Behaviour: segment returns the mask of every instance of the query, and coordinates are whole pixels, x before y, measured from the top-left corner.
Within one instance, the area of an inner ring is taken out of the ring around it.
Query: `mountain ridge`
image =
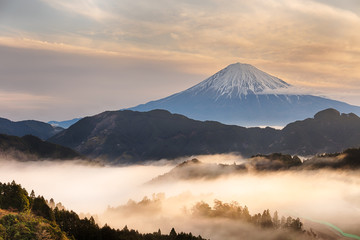
[[[22,161],[27,161],[48,160],[52,159],[57,160],[73,160],[75,159],[80,160],[85,158],[73,150],[73,149],[45,141],[44,141],[37,137],[30,135],[26,135],[22,137],[13,136],[2,134],[0,134],[0,156],[5,158],[14,159]]]
[[[236,153],[248,156],[259,154],[267,154],[275,152],[280,152],[288,154],[309,155],[325,152],[339,152],[346,148],[360,146],[360,118],[354,114],[337,114],[335,109],[328,109],[317,114],[315,118],[310,118],[289,124],[282,131],[271,128],[247,128],[234,125],[226,125],[213,121],[207,121],[203,122],[191,119],[179,114],[173,114],[164,110],[154,110],[147,112],[139,112],[127,110],[121,111],[109,111],[90,117],[86,117],[65,130],[49,139],[49,141],[72,148],[88,157],[104,159],[114,163],[135,163],[149,160],[170,159],[195,155],[225,153]],[[331,116],[327,118],[323,116]]]
[[[19,121],[15,122],[4,118],[0,118],[0,134],[4,134],[16,136],[21,137],[27,135],[32,135],[40,138],[43,140],[45,140],[50,137],[63,130],[63,128],[55,127],[51,126],[50,124],[39,121],[33,120],[29,120]]]
[[[54,127],[60,127],[65,129],[69,127],[81,119],[82,118],[75,118],[73,119],[61,121],[55,121],[55,120],[47,122],[49,124],[53,126]]]

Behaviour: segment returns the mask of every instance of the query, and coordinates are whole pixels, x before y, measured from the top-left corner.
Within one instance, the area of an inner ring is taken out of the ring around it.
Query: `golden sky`
[[[289,83],[311,92],[360,105],[360,0],[234,0],[230,1],[216,0],[76,0],[0,0],[0,106],[1,116],[16,120],[32,118],[42,120],[60,120],[94,114],[102,111],[131,107],[144,102],[157,99],[185,89],[201,81],[230,64],[236,62],[248,63]]]

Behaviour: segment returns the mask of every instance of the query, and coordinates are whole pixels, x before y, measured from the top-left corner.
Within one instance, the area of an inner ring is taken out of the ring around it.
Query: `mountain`
[[[249,64],[236,63],[228,66],[207,79],[192,87],[186,90],[162,99],[146,103],[129,109],[136,111],[149,111],[155,109],[164,109],[174,113],[181,114],[193,119],[202,120],[212,120],[219,121],[226,124],[234,124],[244,126],[283,126],[290,122],[310,117],[319,111],[329,108],[334,108],[346,113],[353,112],[360,115],[360,107],[350,105],[346,103],[312,95],[290,94],[295,91],[293,86],[279,79],[264,72]]]
[[[225,125],[218,122],[210,121],[203,122],[190,119],[184,116],[163,110],[155,110],[147,112],[138,112],[127,110],[106,112],[90,117],[83,118],[72,126],[49,139],[49,141],[72,148],[85,155],[94,158],[98,157],[116,163],[125,163],[166,158],[169,159],[200,154],[239,153],[246,157],[260,153],[265,154],[275,152],[280,152],[292,154],[310,155],[325,152],[339,152],[346,148],[360,146],[360,118],[354,114],[341,114],[333,109],[328,109],[316,114],[314,118],[295,122],[288,125],[282,130],[278,130],[271,128],[248,128],[232,125]]]
[[[306,119],[302,121],[297,121],[289,124],[281,131],[282,133],[280,138],[273,142],[270,148],[273,152],[281,151],[281,152],[290,154],[295,153],[301,155],[307,155],[317,153],[338,152],[344,150],[344,147],[350,148],[351,147],[359,147],[360,143],[360,118],[356,115],[352,113],[348,114],[342,114],[333,108],[318,112],[313,118]]]
[[[85,158],[73,150],[69,148],[65,147],[52,143],[44,141],[32,135],[28,135],[21,137],[5,135],[6,134],[0,134],[0,156],[23,161],[33,160],[54,159],[83,159]]]
[[[64,129],[59,127],[54,127],[49,124],[42,122],[33,120],[29,120],[14,122],[4,118],[0,118],[0,134],[4,134],[17,136],[21,137],[27,135],[31,135],[36,136],[44,140],[58,133]]]
[[[90,157],[107,159],[114,162],[133,162],[153,159],[172,158],[197,154],[212,154],[222,152],[228,152],[241,151],[245,154],[250,154],[257,151],[262,151],[261,146],[258,146],[257,142],[265,142],[264,146],[271,143],[271,140],[264,139],[257,133],[261,132],[268,135],[276,135],[277,130],[269,128],[265,129],[255,128],[249,130],[245,128],[236,126],[229,126],[216,122],[204,122],[193,120],[181,115],[176,114],[172,114],[164,110],[155,110],[148,112],[138,112],[127,110],[122,111],[109,111],[91,117],[87,117],[82,119],[67,129],[49,139],[49,141],[72,148],[81,153]]]
[[[60,127],[65,129],[69,127],[81,119],[82,118],[74,118],[74,119],[63,121],[49,121],[48,124],[52,125],[54,127]]]

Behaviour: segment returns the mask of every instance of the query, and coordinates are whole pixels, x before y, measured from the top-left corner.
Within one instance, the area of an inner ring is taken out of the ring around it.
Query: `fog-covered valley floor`
[[[268,208],[272,216],[276,210],[280,216],[300,218],[304,224],[304,229],[320,228],[318,222],[327,222],[335,225],[345,232],[360,235],[360,175],[358,171],[339,171],[331,170],[301,171],[283,171],[263,173],[255,173],[233,174],[212,179],[181,180],[148,184],[150,180],[170,171],[176,166],[167,162],[138,166],[104,166],[67,161],[63,162],[52,161],[32,162],[22,162],[3,160],[0,163],[0,182],[10,182],[14,180],[29,191],[34,190],[36,195],[41,194],[47,199],[54,198],[55,202],[61,202],[66,208],[81,213],[96,215],[96,219],[101,225],[106,223],[113,227],[122,228],[126,225],[130,228],[136,229],[142,232],[154,232],[160,228],[163,232],[168,232],[173,226],[178,231],[191,232],[196,235],[201,234],[204,238],[217,239],[245,239],[252,234],[250,239],[269,239],[270,230],[257,230],[254,226],[224,218],[204,218],[194,215],[194,206],[198,203],[205,202],[211,207],[216,199],[229,204],[235,201],[242,207],[247,206],[251,214],[261,213]],[[197,156],[202,162],[221,163],[239,163],[243,161],[240,157],[231,155]],[[329,227],[319,224],[332,234],[328,239],[341,239],[340,235]]]

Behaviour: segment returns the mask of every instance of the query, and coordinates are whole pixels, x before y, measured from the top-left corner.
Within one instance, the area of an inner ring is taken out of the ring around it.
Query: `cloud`
[[[65,53],[79,59],[78,55],[84,56],[82,61],[88,63],[87,56],[97,57],[107,64],[89,65],[89,68],[97,69],[99,79],[114,79],[114,71],[107,71],[112,61],[116,62],[119,68],[127,68],[126,62],[135,62],[156,65],[151,73],[132,69],[137,78],[121,78],[122,85],[103,84],[87,90],[94,96],[100,96],[91,102],[96,105],[97,100],[113,94],[113,89],[131,85],[133,79],[151,80],[152,84],[142,85],[135,81],[140,91],[137,95],[144,96],[141,100],[120,99],[112,98],[111,101],[125,102],[119,106],[130,106],[167,96],[197,83],[233,62],[243,62],[251,64],[294,85],[323,91],[329,96],[355,104],[360,104],[358,93],[360,78],[360,32],[354,30],[360,28],[360,18],[356,8],[356,2],[350,0],[338,2],[288,0],[274,1],[257,0],[251,1],[238,0],[225,3],[219,0],[175,1],[156,0],[151,2],[139,1],[96,1],[92,0],[72,1],[44,1],[36,0],[30,4],[17,0],[1,1],[0,16],[0,44],[14,48]],[[44,62],[44,67],[37,72],[29,72],[28,76],[37,75],[37,81],[29,80],[33,85],[59,78],[63,79],[72,78],[72,82],[82,82],[72,88],[84,94],[80,86],[91,86],[95,80],[87,82],[88,74],[73,74],[83,70],[82,63],[75,62],[71,70],[58,71],[47,64],[47,59],[40,56],[35,52],[33,57],[40,65]],[[75,96],[64,91],[63,96],[81,101],[82,95]],[[83,107],[85,114],[95,113],[88,105]],[[26,68],[27,64],[19,59],[18,69]],[[65,109],[64,101],[59,101],[55,108]],[[161,76],[165,68],[169,68],[168,74]],[[116,104],[106,104],[106,108],[114,108]],[[68,58],[62,58],[63,64],[67,64]],[[14,74],[5,69],[3,74]],[[56,77],[49,78],[50,71]],[[18,55],[9,53],[13,58]],[[146,91],[153,85],[152,91]],[[19,16],[14,20],[13,15]],[[157,89],[160,84],[162,90]]]
[[[36,95],[26,93],[6,92],[0,92],[0,106],[2,107],[6,107],[9,109],[20,109],[24,110],[29,109],[37,109],[45,107],[46,106],[41,106],[43,105],[50,104],[48,103],[55,100],[50,96],[46,96]]]
[[[145,195],[141,189],[141,185],[145,182],[149,180],[155,175],[161,174],[165,171],[169,170],[170,166],[150,166],[144,167],[140,166],[124,167],[107,167],[91,164],[80,163],[75,161],[58,161],[26,162],[19,162],[1,158],[0,161],[0,182],[10,182],[14,179],[29,191],[34,190],[36,194],[41,194],[47,199],[53,198],[68,208],[81,212],[85,212],[100,213],[106,209],[107,205],[116,205],[120,202],[128,201],[130,197],[139,198]]]
[[[94,19],[98,21],[100,21],[113,17],[107,11],[102,8],[103,7],[108,5],[110,1],[88,0],[81,0],[76,2],[72,1],[66,1],[68,0],[63,1],[61,0],[45,1],[41,0],[45,3],[56,9],[60,9],[82,15],[89,18]]]
[[[308,95],[306,94],[315,95],[320,95],[321,92],[318,91],[310,88],[299,87],[291,86],[287,88],[275,89],[266,89],[258,94],[280,94],[297,95]]]
[[[0,91],[0,108],[2,113],[1,117],[10,119],[11,120],[22,120],[37,119],[37,114],[47,111],[56,103],[56,98],[46,95],[42,95],[24,92]],[[14,112],[19,112],[19,115],[15,117]]]
[[[81,212],[96,214],[102,224],[106,222],[113,227],[122,228],[127,224],[129,228],[135,228],[142,232],[151,232],[156,231],[160,228],[164,233],[170,231],[171,227],[175,227],[178,232],[183,231],[213,239],[228,239],[237,234],[253,232],[250,226],[242,225],[237,222],[217,220],[195,219],[191,214],[192,207],[199,201],[204,201],[210,204],[216,199],[225,202],[237,201],[241,206],[248,206],[250,213],[255,214],[269,208],[272,213],[277,210],[280,215],[315,219],[330,222],[347,232],[360,235],[358,226],[353,224],[355,219],[359,219],[360,211],[358,198],[360,181],[358,171],[311,171],[279,173],[234,175],[222,178],[203,180],[169,182],[155,185],[145,185],[143,184],[156,176],[169,171],[173,166],[129,166],[113,167],[81,164],[76,162],[63,161],[23,162],[12,162],[1,158],[0,165],[0,182],[9,182],[13,180],[19,183],[29,191],[33,190],[48,199],[53,198],[57,202],[61,202],[66,208]],[[258,239],[264,239],[263,231],[254,231],[259,233]],[[219,224],[228,231],[218,231]]]
[[[122,108],[131,107],[153,99],[159,96],[164,97],[168,94],[180,91],[192,85],[192,81],[204,78],[200,75],[187,73],[181,69],[192,68],[194,64],[183,61],[174,62],[160,59],[149,62],[141,58],[107,55],[73,53],[62,51],[6,47],[0,47],[0,52],[3,57],[0,61],[0,70],[2,74],[0,78],[1,92],[18,100],[8,104],[0,104],[3,113],[2,117],[6,117],[15,120],[34,119],[46,121],[53,120],[63,120],[95,114],[108,110],[117,110]],[[38,111],[23,111],[19,108],[23,107],[22,102],[25,106],[38,104]],[[15,94],[26,93],[30,101],[25,103],[20,101],[25,97],[16,95]],[[15,102],[20,104],[14,106]],[[10,106],[15,107],[10,110]]]

